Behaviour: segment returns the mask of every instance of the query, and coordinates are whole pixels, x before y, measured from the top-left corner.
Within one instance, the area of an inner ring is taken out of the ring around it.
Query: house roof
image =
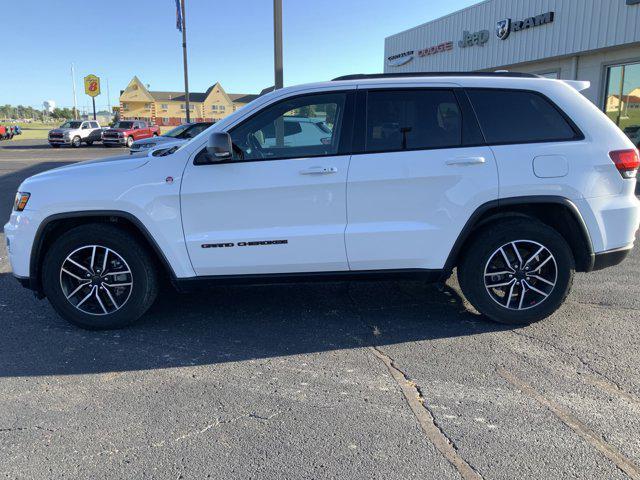
[[[184,101],[186,100],[184,92],[158,91],[151,91],[149,92],[156,101]],[[258,95],[248,94],[226,94],[233,103],[247,103],[258,97]],[[203,103],[211,91],[217,85],[217,83],[208,88],[206,92],[190,92],[189,98],[191,102],[196,102]],[[220,86],[220,91],[224,92],[224,90]]]
[[[251,102],[260,96],[273,90],[273,86],[260,91],[260,94],[233,93],[228,94],[218,81],[212,85],[204,92],[190,92],[189,97],[190,102],[199,103],[203,103],[210,94],[213,89],[217,87],[219,93],[228,99],[230,102],[244,104]],[[186,102],[186,97],[184,92],[168,91],[150,91],[135,75],[127,88],[128,89],[133,85],[137,85],[136,89],[140,89],[147,98],[157,101],[171,101]],[[126,90],[120,92],[121,97]]]
[[[622,97],[622,101],[626,103],[639,104],[640,104],[640,97],[631,95],[623,95]],[[620,99],[620,95],[612,95],[610,96],[619,100]]]

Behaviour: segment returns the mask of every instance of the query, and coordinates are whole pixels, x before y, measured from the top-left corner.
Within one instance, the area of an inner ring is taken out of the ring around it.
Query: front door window
[[[237,160],[246,160],[302,158],[337,155],[339,147],[340,133],[346,98],[344,93],[307,96],[284,101],[266,109],[230,132],[236,152]]]

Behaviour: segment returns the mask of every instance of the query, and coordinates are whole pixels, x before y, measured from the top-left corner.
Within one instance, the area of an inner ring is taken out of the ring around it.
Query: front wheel
[[[495,321],[506,324],[530,324],[541,320],[551,315],[563,304],[571,289],[575,268],[575,261],[571,250],[564,238],[555,229],[535,220],[512,220],[483,229],[469,244],[458,270],[459,279],[463,292],[471,304],[481,313]]]
[[[59,315],[79,327],[95,330],[121,328],[134,322],[147,311],[156,297],[158,286],[154,262],[145,249],[132,235],[112,225],[104,224],[89,224],[77,227],[60,236],[46,253],[43,264],[42,280],[44,292]]]
[[[129,136],[126,141],[126,146],[130,149],[134,141],[134,138],[130,136]]]
[[[74,136],[71,142],[71,146],[75,148],[77,148],[81,146],[81,138],[78,136]]]

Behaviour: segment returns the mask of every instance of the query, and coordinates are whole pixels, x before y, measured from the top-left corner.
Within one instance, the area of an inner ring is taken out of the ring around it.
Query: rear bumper
[[[591,271],[596,271],[601,270],[618,265],[624,261],[631,252],[633,248],[633,245],[625,247],[598,253],[594,255],[593,267],[592,267]]]

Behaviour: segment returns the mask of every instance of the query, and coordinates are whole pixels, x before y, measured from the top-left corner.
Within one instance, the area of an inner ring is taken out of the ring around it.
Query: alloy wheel
[[[526,310],[536,307],[545,301],[552,294],[558,279],[558,267],[555,258],[548,248],[537,242],[529,240],[516,240],[503,245],[493,252],[485,266],[484,277],[484,285],[490,297],[501,306],[510,310]]]
[[[95,315],[108,315],[120,310],[128,301],[133,288],[133,276],[129,266],[122,256],[110,248],[98,245],[86,245],[75,250],[68,255],[62,263],[60,270],[60,286],[65,297],[75,308],[86,314]]]

